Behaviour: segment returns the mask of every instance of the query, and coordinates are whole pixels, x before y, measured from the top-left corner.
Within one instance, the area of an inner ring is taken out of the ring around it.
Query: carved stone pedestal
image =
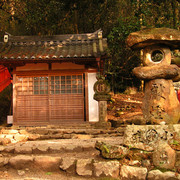
[[[99,113],[99,122],[96,123],[95,126],[97,128],[109,129],[111,127],[111,123],[109,122],[107,122],[107,101],[98,101]]]
[[[111,123],[109,122],[107,122],[107,101],[110,100],[111,96],[108,94],[110,90],[109,86],[103,77],[99,77],[97,82],[95,83],[94,88],[95,93],[94,95],[94,99],[98,101],[99,113],[99,123],[98,121],[95,125],[95,127],[99,128],[103,128],[108,129],[111,127]]]
[[[140,149],[148,151],[152,151],[156,148],[157,144],[161,141],[165,143],[170,143],[172,146],[171,140],[175,140],[173,141],[180,145],[179,139],[180,137],[180,124],[177,124],[173,125],[128,125],[125,130],[124,135],[124,144],[129,147],[134,148]]]

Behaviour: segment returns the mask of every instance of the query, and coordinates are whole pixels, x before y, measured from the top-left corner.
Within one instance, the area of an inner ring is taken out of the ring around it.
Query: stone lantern
[[[107,122],[107,101],[111,99],[111,97],[109,93],[110,91],[110,87],[106,80],[105,79],[105,78],[100,75],[97,75],[97,80],[95,84],[94,85],[94,93],[95,91],[94,98],[97,102],[98,100],[99,112],[99,122],[97,122],[95,126],[97,127],[106,128],[110,128],[111,124],[110,122]]]
[[[143,54],[142,59],[143,66],[135,68],[133,72],[138,78],[144,80],[145,84],[143,106],[143,115],[146,123],[151,122],[151,124],[175,124],[180,122],[180,104],[177,98],[177,94],[176,93],[173,85],[173,81],[180,81],[180,71],[179,67],[171,63],[172,50],[179,49],[180,47],[180,31],[172,29],[166,28],[154,28],[150,29],[143,29],[140,31],[132,33],[128,36],[127,41],[127,45],[133,49],[141,49]]]

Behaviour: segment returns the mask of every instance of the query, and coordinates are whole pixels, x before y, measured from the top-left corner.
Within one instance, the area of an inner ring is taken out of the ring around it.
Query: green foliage
[[[52,175],[54,173],[50,172],[46,172],[46,175]]]
[[[135,52],[134,52],[129,48],[127,47],[125,42],[127,37],[131,32],[138,31],[139,29],[139,23],[137,19],[138,18],[131,18],[127,17],[129,18],[119,18],[116,24],[113,28],[108,37],[109,52],[109,56],[112,58],[106,63],[106,67],[107,71],[106,73],[112,88],[114,92],[120,92],[125,90],[127,86],[136,86],[138,87],[140,83],[138,79],[132,74],[132,69],[140,64],[139,54]]]
[[[123,4],[124,9],[129,9],[130,11],[127,10],[123,11],[119,10],[119,15],[116,19],[117,21],[113,26],[108,36],[109,54],[111,59],[107,61],[106,66],[107,73],[107,78],[111,84],[112,89],[115,93],[117,92],[121,92],[125,90],[127,86],[132,86],[139,87],[141,82],[132,74],[132,69],[140,64],[140,56],[137,52],[133,52],[128,48],[126,46],[125,41],[128,35],[132,32],[137,31],[144,27],[148,28],[155,27],[163,27],[176,28],[180,27],[179,15],[180,9],[180,2],[176,0],[165,1],[161,0],[160,1],[150,0],[132,0]]]
[[[78,33],[93,32],[101,28],[104,30],[105,34],[107,34],[116,18],[118,15],[118,6],[116,6],[119,0],[95,0],[91,1],[87,0],[82,1],[78,0],[22,0],[12,0],[10,4],[8,0],[4,0],[2,4],[0,3],[0,16],[0,21],[2,21],[1,27],[1,31],[6,31],[14,35],[48,35],[57,34]]]
[[[170,143],[174,145],[179,145],[179,142],[176,140],[172,140],[174,141]]]
[[[107,146],[106,146],[104,143],[103,148],[106,153],[110,153],[110,152]]]
[[[11,105],[12,89],[12,85],[9,85],[9,86],[5,88],[1,93],[0,91],[0,124],[5,123],[7,116],[8,114],[9,116]]]

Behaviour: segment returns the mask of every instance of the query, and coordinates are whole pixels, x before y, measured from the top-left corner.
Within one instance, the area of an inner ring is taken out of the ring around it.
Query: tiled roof
[[[17,60],[25,61],[26,60],[34,60],[38,61],[51,59],[52,60],[58,60],[71,58],[96,58],[105,55],[105,51],[107,47],[107,43],[106,39],[102,38],[102,32],[103,31],[99,30],[93,33],[83,34],[58,35],[48,36],[8,36],[8,43],[0,42],[0,61]]]

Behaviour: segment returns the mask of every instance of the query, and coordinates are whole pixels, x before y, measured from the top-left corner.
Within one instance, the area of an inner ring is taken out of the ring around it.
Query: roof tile
[[[1,42],[0,43],[0,57],[1,55],[0,61],[3,59],[12,59],[16,60],[38,59],[40,60],[45,59],[49,59],[54,60],[52,59],[73,58],[78,58],[95,57],[93,58],[99,57],[105,54],[105,50],[107,46],[107,41],[106,39],[98,38],[98,33],[101,31],[97,31],[93,33],[83,34],[62,35],[46,36],[41,37],[39,36],[10,36],[9,38],[9,42],[5,44]]]

